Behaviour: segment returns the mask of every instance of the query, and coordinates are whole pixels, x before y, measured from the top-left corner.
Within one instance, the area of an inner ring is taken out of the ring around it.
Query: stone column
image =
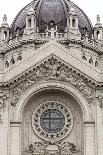
[[[85,155],[95,155],[95,126],[94,122],[85,122]]]
[[[21,123],[19,122],[11,122],[10,133],[10,142],[11,140],[10,149],[10,155],[21,155]]]

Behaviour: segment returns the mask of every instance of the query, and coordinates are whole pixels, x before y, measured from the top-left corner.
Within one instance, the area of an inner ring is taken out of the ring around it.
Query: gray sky
[[[10,26],[13,20],[16,16],[17,14],[24,6],[30,2],[32,1],[30,0],[0,0],[0,23],[2,23],[2,18],[4,14],[6,14],[8,18],[8,22]],[[71,0],[76,4],[87,14],[93,25],[94,25],[96,21],[96,17],[98,13],[99,14],[101,18],[101,22],[103,23],[103,0]]]

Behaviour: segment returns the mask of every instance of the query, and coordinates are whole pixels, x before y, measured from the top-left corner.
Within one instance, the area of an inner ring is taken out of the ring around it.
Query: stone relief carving
[[[56,80],[71,84],[81,91],[81,93],[85,96],[88,101],[90,107],[94,99],[94,90],[88,86],[88,85],[84,80],[83,78],[78,75],[78,74],[74,72],[67,66],[63,64],[59,61],[53,57],[51,57],[51,58],[35,68],[32,75],[27,78],[23,79],[25,80],[23,81],[14,88],[13,88],[12,92],[13,94],[12,105],[16,106],[16,105],[21,94],[31,86],[34,84],[39,82],[43,80],[43,81],[52,80]]]
[[[9,97],[9,93],[5,91],[0,91],[0,124],[4,123],[3,122],[2,116],[3,114],[3,110],[6,104],[7,100]]]
[[[76,147],[73,143],[65,142],[58,142],[55,144],[56,143],[40,142],[34,142],[34,143],[29,145],[28,149],[26,149],[24,154],[39,155],[73,155],[73,153],[75,153],[79,151],[80,153],[79,149],[78,151]]]
[[[98,99],[100,108],[103,108],[103,93],[98,91],[96,93],[96,98]]]

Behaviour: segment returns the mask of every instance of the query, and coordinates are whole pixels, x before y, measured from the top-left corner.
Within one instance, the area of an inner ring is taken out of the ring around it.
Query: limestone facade
[[[103,66],[103,28],[98,14],[97,18],[97,22],[94,28],[92,26],[86,15],[71,1],[57,0],[53,1],[51,0],[37,1],[33,1],[29,4],[19,13],[10,27],[7,22],[7,18],[5,14],[0,29],[0,155],[103,155]],[[57,20],[63,20],[66,16],[66,21],[62,23],[63,29],[60,22],[56,23],[56,19],[58,15],[58,11],[63,10],[61,3],[66,11],[61,13]],[[48,16],[44,6],[47,6]],[[42,20],[44,20],[46,24],[43,25]],[[56,17],[52,16],[53,11]],[[85,26],[83,29],[83,21]],[[52,13],[50,14],[50,9]]]

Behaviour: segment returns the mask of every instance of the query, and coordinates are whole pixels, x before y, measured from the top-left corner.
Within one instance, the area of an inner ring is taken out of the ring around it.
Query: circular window
[[[41,116],[40,120],[40,124],[44,131],[45,131],[49,133],[56,133],[63,129],[63,128],[65,124],[65,118],[63,114],[58,110],[54,109],[50,109],[44,112],[43,113]]]
[[[57,141],[66,137],[71,132],[73,125],[73,117],[71,112],[69,108],[63,104],[55,101],[50,101],[43,103],[34,110],[32,117],[32,126],[34,130],[35,133],[41,138],[47,141],[51,141],[52,142]]]

